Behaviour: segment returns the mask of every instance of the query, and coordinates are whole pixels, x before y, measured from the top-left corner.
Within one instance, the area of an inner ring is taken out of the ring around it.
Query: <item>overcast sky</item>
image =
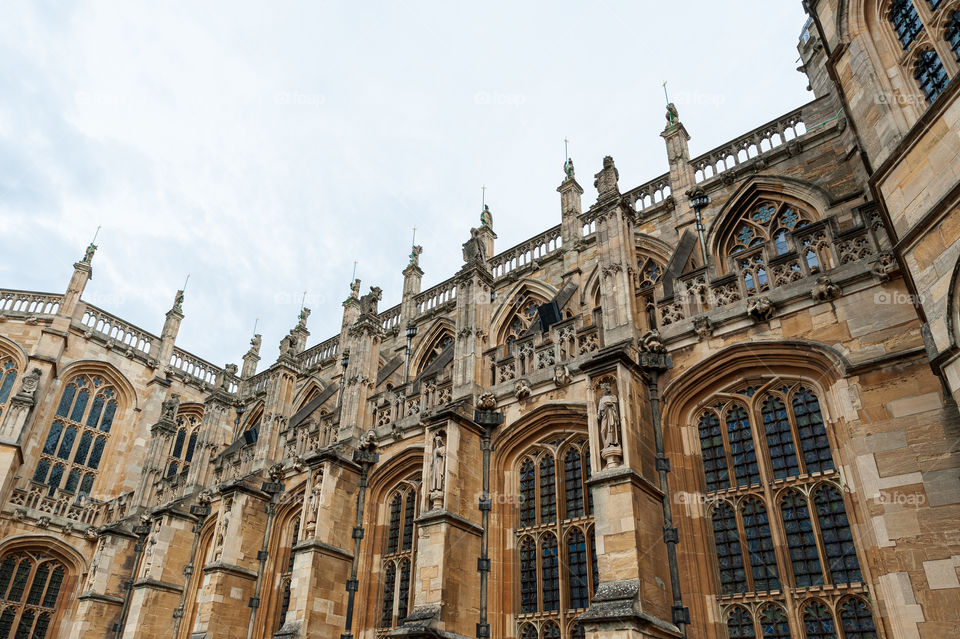
[[[0,287],[61,293],[98,224],[103,226],[85,299],[155,334],[189,272],[179,346],[220,365],[241,359],[257,318],[264,337],[262,368],[277,357],[279,341],[295,323],[303,290],[307,290],[312,345],[337,333],[354,261],[365,292],[373,284],[385,290],[381,310],[398,303],[413,227],[423,248],[424,289],[452,275],[462,264],[460,245],[478,223],[482,184],[494,217],[498,252],[558,223],[565,136],[589,205],[596,198],[592,177],[608,153],[616,159],[622,191],[665,173],[663,80],[692,138],[691,154],[705,152],[810,100],[795,48],[805,19],[800,0],[536,2],[239,2],[68,2],[5,2],[0,37]]]

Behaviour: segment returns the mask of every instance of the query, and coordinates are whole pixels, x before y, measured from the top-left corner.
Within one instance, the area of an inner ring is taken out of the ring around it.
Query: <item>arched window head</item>
[[[870,608],[866,601],[860,597],[851,597],[844,600],[838,607],[839,622],[844,634],[845,639],[877,639],[876,629]]]
[[[7,404],[12,394],[13,388],[18,375],[18,371],[13,358],[0,356],[0,420],[2,420]]]
[[[741,606],[733,606],[727,613],[727,623],[728,635],[730,639],[756,639],[752,616],[749,611],[745,608]]]
[[[804,607],[802,614],[802,624],[804,628],[806,639],[837,639],[838,636],[835,622],[829,608],[822,602],[818,600],[813,600]]]
[[[792,639],[790,632],[789,623],[784,609],[777,605],[773,604],[768,604],[761,609],[759,617],[762,635],[762,639]]]
[[[201,419],[201,414],[191,410],[190,412],[182,412],[177,415],[175,422],[176,430],[171,439],[167,460],[166,477],[173,477],[178,473],[186,472],[192,461],[199,434],[199,430]]]
[[[415,478],[410,478],[388,494],[385,505],[387,530],[381,565],[383,578],[381,607],[379,624],[381,628],[391,628],[401,624],[412,609],[412,567],[415,562],[415,522],[417,511],[418,494],[414,482]]]
[[[760,200],[743,212],[732,227],[729,235],[721,245],[721,257],[736,255],[747,250],[767,244],[771,244],[773,249],[772,256],[786,253],[789,249],[787,238],[789,233],[804,227],[817,218],[812,212],[791,202],[768,200]]]
[[[511,345],[527,331],[533,323],[537,316],[539,306],[545,303],[543,297],[527,292],[516,297],[511,304],[512,312],[500,330],[497,343]]]
[[[428,368],[446,349],[452,346],[454,342],[453,333],[448,330],[443,330],[432,339],[416,371],[417,376]]]
[[[42,552],[13,551],[0,558],[0,615],[0,637],[21,637],[33,639],[46,639],[53,636],[52,622],[56,615],[61,596],[68,574],[64,565]]]
[[[937,53],[932,48],[919,53],[914,66],[914,76],[929,103],[933,103],[946,87],[949,81],[947,73]]]
[[[806,500],[803,494],[796,490],[791,490],[781,499],[781,509],[784,529],[786,533],[795,584],[799,587],[822,585],[824,580],[817,547],[816,536]]]
[[[924,28],[920,17],[912,0],[894,0],[890,6],[888,17],[899,40],[904,49],[907,49],[917,38]]]
[[[660,280],[664,271],[664,265],[652,257],[641,254],[638,259],[637,284],[638,291],[642,291],[653,288]]]
[[[721,593],[725,595],[747,592],[748,587],[734,509],[730,504],[723,502],[715,509],[713,515],[713,525],[715,546],[719,568],[720,588]]]
[[[118,416],[119,408],[117,393],[113,385],[100,376],[82,374],[74,377],[64,386],[54,419],[47,434],[33,477],[33,481],[47,486],[48,494],[52,496],[59,490],[75,495],[88,494],[92,489],[112,427]]]

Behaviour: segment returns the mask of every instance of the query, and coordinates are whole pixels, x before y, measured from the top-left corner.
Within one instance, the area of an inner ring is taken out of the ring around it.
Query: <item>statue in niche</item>
[[[446,448],[442,433],[437,433],[434,438],[434,445],[431,459],[430,474],[430,490],[431,508],[438,509],[442,507],[443,501],[444,479],[446,467]]]
[[[620,439],[620,427],[621,423],[618,397],[612,393],[610,382],[603,382],[599,387],[600,398],[597,403],[597,416],[601,445],[601,454],[603,469],[619,467],[622,461],[622,451]]]
[[[313,536],[316,530],[317,512],[319,506],[323,473],[315,470],[312,484],[308,492],[307,499],[307,516],[305,530],[308,536]]]
[[[161,413],[160,420],[163,421],[173,422],[175,418],[176,412],[179,405],[179,395],[175,393],[170,395],[169,399],[163,401],[161,407]]]

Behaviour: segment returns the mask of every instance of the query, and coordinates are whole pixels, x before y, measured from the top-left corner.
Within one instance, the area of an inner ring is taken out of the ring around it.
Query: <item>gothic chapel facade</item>
[[[82,299],[95,265],[93,245],[77,264],[65,294],[0,290],[0,639],[94,638],[153,639],[460,637],[539,639],[944,639],[960,632],[960,314],[960,0],[807,0],[809,19],[798,47],[814,100],[699,157],[691,158],[681,114],[671,107],[663,131],[669,171],[639,186],[623,186],[612,158],[605,158],[591,185],[568,164],[559,189],[559,224],[511,249],[495,249],[494,219],[486,209],[464,246],[464,264],[451,278],[422,291],[418,247],[403,272],[402,303],[380,310],[380,290],[350,286],[340,334],[308,347],[307,310],[281,344],[279,359],[258,371],[260,340],[256,335],[240,366],[219,367],[176,347],[183,295],[179,295],[156,336]]]

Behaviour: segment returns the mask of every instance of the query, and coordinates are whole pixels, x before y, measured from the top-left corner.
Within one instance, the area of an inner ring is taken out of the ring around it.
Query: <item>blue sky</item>
[[[0,37],[0,287],[61,292],[98,225],[103,225],[85,300],[157,334],[176,291],[190,272],[178,345],[216,363],[240,362],[257,317],[264,339],[262,366],[276,359],[278,342],[295,323],[301,296],[307,290],[312,345],[337,333],[354,261],[364,285],[384,288],[383,309],[398,303],[412,227],[416,226],[425,288],[451,276],[461,265],[460,245],[478,221],[482,184],[494,217],[499,252],[559,222],[564,137],[568,137],[587,206],[595,197],[591,179],[606,154],[615,157],[623,190],[665,173],[663,80],[691,136],[691,154],[704,152],[810,100],[795,48],[805,18],[799,1],[740,0],[736,3],[624,1],[576,2],[207,2],[7,2]]]

